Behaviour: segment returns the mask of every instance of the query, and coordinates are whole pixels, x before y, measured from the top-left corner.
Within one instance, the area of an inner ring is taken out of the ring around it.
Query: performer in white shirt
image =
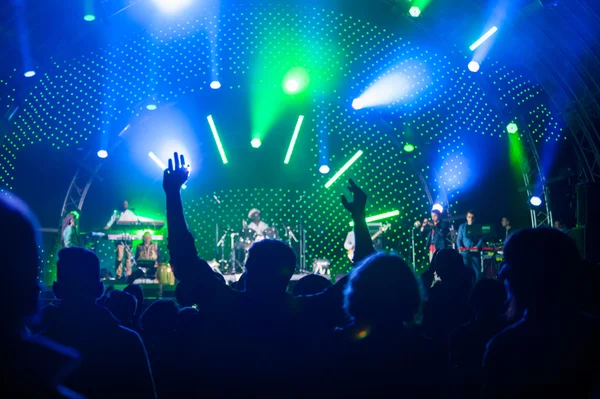
[[[248,216],[252,221],[248,226],[251,229],[255,231],[258,235],[263,236],[266,229],[270,228],[266,223],[261,220],[260,210],[254,208],[249,211]]]
[[[131,253],[131,242],[127,243],[122,240],[115,242],[116,246],[115,273],[117,278],[119,279],[123,277],[123,260],[125,260],[125,276],[130,276],[132,272]],[[115,222],[135,222],[140,220],[129,208],[128,200],[124,200],[121,212],[115,211],[109,221],[103,229],[108,231]]]

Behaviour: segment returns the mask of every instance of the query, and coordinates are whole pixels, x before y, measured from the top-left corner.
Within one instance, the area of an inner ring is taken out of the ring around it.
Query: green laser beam
[[[294,149],[296,142],[301,126],[303,122],[304,116],[300,115],[297,122],[292,138],[290,142],[286,156],[284,162],[284,164],[289,164],[290,159]]]
[[[363,154],[363,150],[359,150],[350,160],[346,162],[338,172],[325,184],[325,188],[329,188],[359,157]]]
[[[376,215],[369,217],[366,218],[366,222],[368,223],[388,218],[395,216],[397,216],[400,214],[399,210],[396,210],[392,211]],[[354,222],[350,222],[350,226],[354,226]]]
[[[209,115],[207,118],[209,124],[215,141],[222,160],[223,164],[227,164],[228,162],[226,155],[217,130],[215,125],[214,122],[212,115]]]

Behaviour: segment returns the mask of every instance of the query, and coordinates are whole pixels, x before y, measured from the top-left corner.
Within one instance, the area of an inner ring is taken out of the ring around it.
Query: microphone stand
[[[415,228],[413,225],[413,228],[411,230],[411,238],[412,258],[412,263],[413,269],[416,273],[416,262],[415,243]]]

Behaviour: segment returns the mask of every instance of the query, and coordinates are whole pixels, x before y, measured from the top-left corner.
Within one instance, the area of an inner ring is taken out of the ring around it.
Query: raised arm
[[[163,186],[166,196],[167,219],[168,235],[168,245],[171,261],[171,266],[175,276],[179,280],[183,282],[193,280],[197,277],[199,273],[213,272],[209,265],[199,258],[194,244],[194,240],[191,234],[188,230],[184,215],[183,206],[180,192],[182,186],[187,180],[189,173],[185,165],[185,161],[183,155],[179,156],[176,152],[174,155],[175,162],[169,159],[168,168],[164,171],[163,182]]]
[[[350,203],[342,194],[342,202],[344,206],[350,213],[354,222],[355,244],[355,252],[353,262],[357,263],[375,251],[369,232],[366,220],[366,210],[365,212],[367,197],[366,193],[355,184],[353,180],[350,179],[348,189],[353,195],[353,199]]]

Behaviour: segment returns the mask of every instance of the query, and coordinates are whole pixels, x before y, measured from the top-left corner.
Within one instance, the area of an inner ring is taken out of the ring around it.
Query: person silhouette
[[[0,292],[2,303],[0,310],[0,348],[3,354],[0,363],[3,369],[0,386],[0,396],[7,398],[75,398],[82,397],[73,391],[59,384],[78,364],[79,354],[74,350],[43,337],[33,337],[29,335],[25,325],[37,312],[40,287],[38,286],[39,256],[38,249],[40,244],[37,220],[24,203],[12,195],[8,196],[0,195],[0,218],[3,227],[0,231],[0,250],[3,255],[3,261],[10,266],[5,271],[5,277],[10,283],[5,285]]]
[[[78,350],[82,356],[81,366],[65,381],[66,385],[75,389],[90,398],[122,397],[135,398],[156,398],[152,374],[144,345],[137,333],[120,325],[118,320],[106,309],[96,305],[96,300],[103,294],[103,284],[100,278],[100,264],[96,254],[83,248],[74,247],[61,249],[58,254],[57,271],[57,279],[53,286],[54,295],[61,300],[60,304],[47,321],[47,326],[43,335]],[[121,376],[118,370],[127,370],[127,376]]]

